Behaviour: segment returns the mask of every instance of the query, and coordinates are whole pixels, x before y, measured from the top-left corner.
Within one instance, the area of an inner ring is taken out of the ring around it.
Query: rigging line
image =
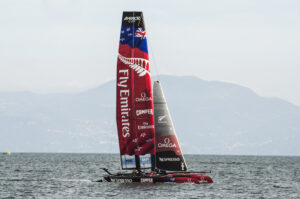
[[[160,73],[158,69],[155,57],[154,52],[152,49],[151,42],[149,41],[150,39],[148,41],[149,47],[152,57],[154,68],[157,73],[157,78],[160,82]],[[148,35],[150,34],[148,33],[147,33]],[[148,37],[149,39],[149,36]]]

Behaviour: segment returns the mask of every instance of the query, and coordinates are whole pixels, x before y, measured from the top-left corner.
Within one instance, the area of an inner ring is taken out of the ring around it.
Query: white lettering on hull
[[[141,183],[153,183],[153,178],[141,178]]]
[[[110,180],[113,182],[126,183],[132,183],[132,179],[117,179],[119,178],[116,179],[114,178]]]

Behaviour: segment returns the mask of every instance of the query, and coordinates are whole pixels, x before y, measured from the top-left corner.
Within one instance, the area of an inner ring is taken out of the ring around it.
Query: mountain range
[[[214,81],[207,81],[191,76],[175,76],[162,75],[153,78],[161,81],[165,95],[183,153],[196,154],[223,154],[246,155],[300,155],[300,107],[278,98],[268,98],[259,96],[250,89],[236,84]],[[112,80],[96,88],[78,93],[39,94],[30,92],[0,92],[0,151],[25,152],[67,152],[90,153],[118,153],[119,149],[116,129],[115,112],[115,81]]]

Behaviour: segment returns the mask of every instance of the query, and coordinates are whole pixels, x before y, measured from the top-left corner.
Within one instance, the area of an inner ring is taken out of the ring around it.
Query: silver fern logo
[[[135,71],[140,77],[146,75],[144,74],[149,74],[150,76],[150,72],[145,68],[148,66],[149,62],[149,60],[141,58],[131,58],[125,57],[120,54],[119,53],[119,58],[123,63],[127,65]]]
[[[166,123],[168,122],[164,120],[167,116],[168,115],[164,115],[162,116],[158,116],[158,123]]]

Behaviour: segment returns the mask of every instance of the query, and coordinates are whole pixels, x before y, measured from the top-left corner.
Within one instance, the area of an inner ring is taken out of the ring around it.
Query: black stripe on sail
[[[176,155],[174,151],[165,151],[161,152],[157,152],[156,155],[156,168],[163,170],[174,171],[186,171],[187,169],[187,168],[182,155]]]

